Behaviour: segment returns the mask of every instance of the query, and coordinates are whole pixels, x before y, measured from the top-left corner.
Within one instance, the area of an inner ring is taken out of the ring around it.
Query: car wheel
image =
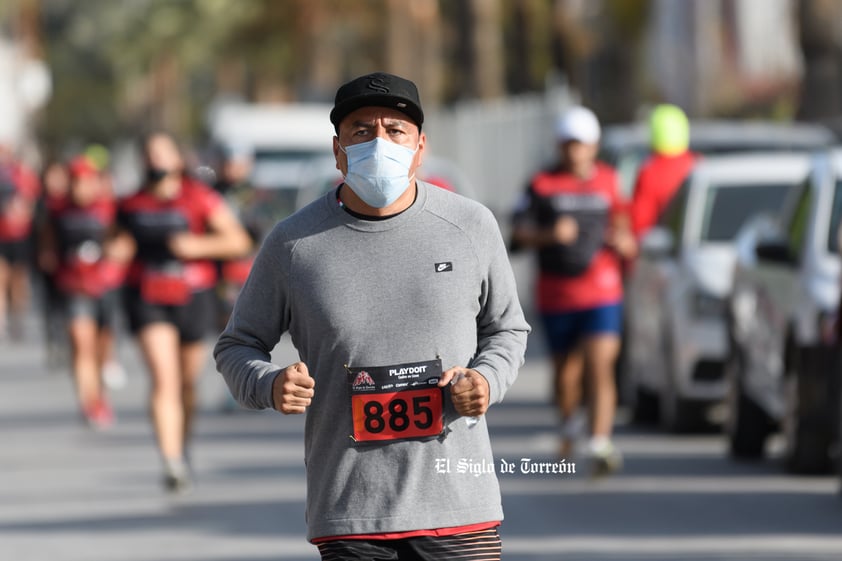
[[[728,385],[728,390],[726,402],[727,416],[725,426],[729,444],[729,450],[731,457],[738,459],[761,459],[764,455],[766,441],[771,431],[771,420],[764,410],[746,393],[742,380],[742,374],[744,363],[741,352],[732,337],[730,345],[731,349],[725,364],[725,374]]]
[[[830,442],[828,426],[822,422],[824,415],[824,408],[815,399],[823,394],[816,386],[816,381],[811,378],[815,365],[810,352],[799,351],[797,360],[789,360],[785,385],[785,411],[783,423],[783,433],[785,441],[784,462],[787,471],[799,474],[811,474],[828,473],[832,467],[828,453]]]
[[[629,329],[627,327],[622,346],[624,350],[618,359],[618,364],[622,365],[619,369],[622,373],[617,383],[618,392],[622,397],[619,401],[626,404],[630,410],[632,422],[642,424],[653,424],[658,422],[658,395],[640,384],[639,368],[643,368],[635,362],[634,355],[631,351],[632,340]]]
[[[637,386],[634,393],[632,407],[633,420],[638,423],[643,424],[653,424],[658,422],[659,416],[659,408],[658,395],[644,388]]]

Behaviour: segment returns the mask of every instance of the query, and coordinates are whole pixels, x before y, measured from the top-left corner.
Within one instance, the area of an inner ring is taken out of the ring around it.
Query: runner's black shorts
[[[143,301],[138,287],[125,287],[124,292],[124,303],[130,331],[135,334],[148,325],[155,323],[168,323],[177,328],[182,343],[193,343],[202,340],[214,324],[216,305],[212,288],[193,293],[191,300],[183,305],[165,305],[153,304]]]
[[[118,294],[115,289],[97,297],[80,294],[67,294],[59,292],[60,296],[61,308],[69,321],[76,319],[86,318],[94,320],[100,329],[107,328],[114,328],[119,305]]]
[[[12,265],[29,264],[31,253],[31,246],[29,238],[20,240],[8,241],[9,240],[0,241],[0,259],[5,260],[8,264]]]
[[[501,557],[501,541],[497,528],[488,529],[449,536],[424,536],[394,540],[360,539],[339,540],[324,542],[317,545],[323,561],[364,561],[379,560],[402,561],[499,561]]]

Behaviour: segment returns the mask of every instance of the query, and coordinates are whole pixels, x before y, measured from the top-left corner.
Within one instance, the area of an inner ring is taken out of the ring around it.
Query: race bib
[[[436,360],[387,366],[358,368],[347,368],[351,393],[351,406],[353,425],[353,439],[358,442],[387,441],[435,437],[443,432],[443,389],[437,386],[442,374],[441,359]]]

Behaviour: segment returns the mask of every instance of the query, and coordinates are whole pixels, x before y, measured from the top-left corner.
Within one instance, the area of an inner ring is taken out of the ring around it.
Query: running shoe
[[[560,435],[559,455],[560,459],[572,459],[576,457],[578,451],[580,439],[584,436],[587,423],[587,416],[583,410],[579,409],[572,415],[566,419],[562,419]]]
[[[115,418],[113,410],[107,400],[101,398],[94,401],[83,408],[83,414],[89,426],[97,430],[105,430],[109,428],[114,424]]]
[[[177,460],[166,460],[164,467],[164,475],[163,482],[165,490],[170,493],[183,495],[189,493],[192,489],[193,485],[188,466],[184,460],[179,459]]]
[[[592,472],[593,477],[603,477],[614,473],[618,471],[622,468],[623,458],[620,452],[611,441],[606,439],[595,441],[591,443],[590,449]]]

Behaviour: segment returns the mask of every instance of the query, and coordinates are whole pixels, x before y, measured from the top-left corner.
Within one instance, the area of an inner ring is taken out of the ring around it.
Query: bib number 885
[[[352,398],[353,406],[354,436],[357,441],[392,440],[430,436],[434,436],[442,432],[442,412],[441,391],[433,389],[425,389],[395,393],[358,395]]]

